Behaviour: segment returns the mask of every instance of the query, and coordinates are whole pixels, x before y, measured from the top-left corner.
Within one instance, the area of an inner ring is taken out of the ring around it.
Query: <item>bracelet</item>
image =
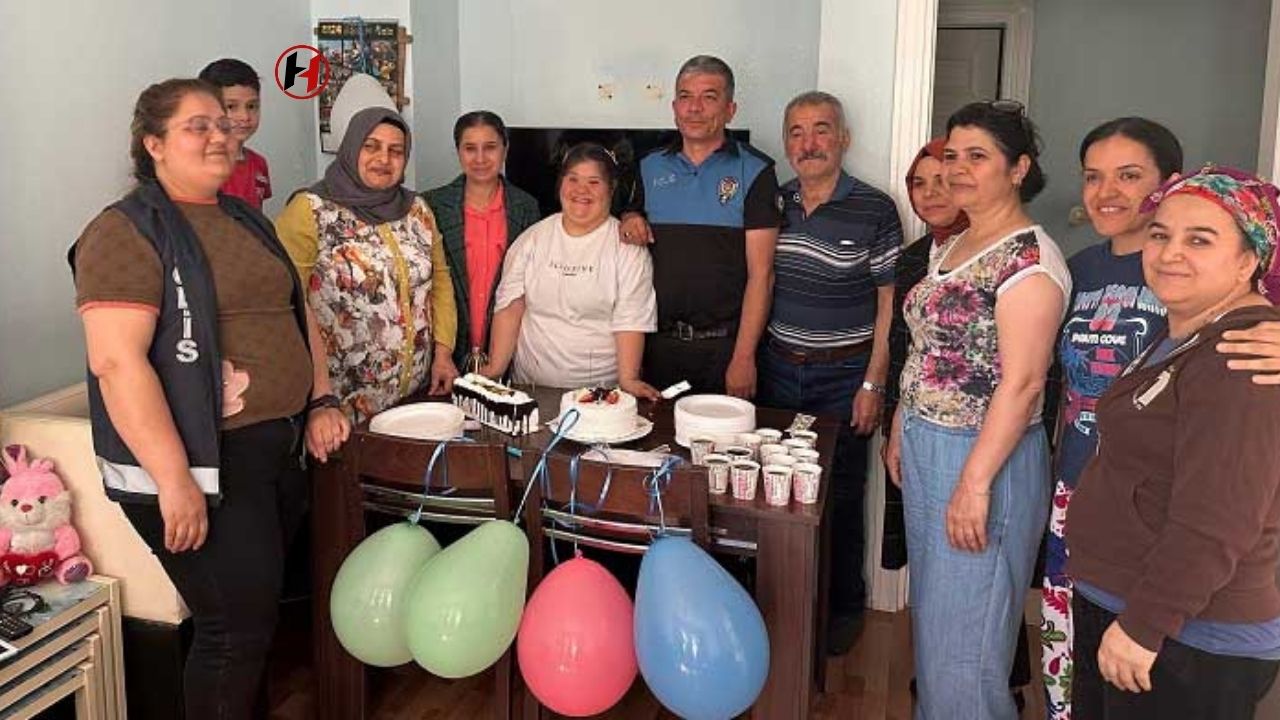
[[[306,406],[306,414],[318,409],[323,408],[329,408],[340,409],[342,404],[336,395],[330,393],[312,399]]]
[[[877,384],[864,380],[861,386],[861,389],[881,395],[886,395],[886,386]]]

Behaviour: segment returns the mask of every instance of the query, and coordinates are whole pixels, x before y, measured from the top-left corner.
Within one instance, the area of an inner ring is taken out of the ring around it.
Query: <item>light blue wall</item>
[[[193,3],[162,0],[114,0],[110,2],[47,1],[42,3],[0,2],[0,97],[4,98],[0,142],[0,407],[83,379],[84,356],[80,326],[73,307],[74,292],[64,253],[87,222],[130,187],[128,153],[130,116],[135,98],[147,84],[173,76],[194,75],[210,60],[229,55],[247,60],[264,77],[263,123],[251,145],[269,158],[276,198],[267,209],[279,208],[279,198],[315,176],[313,104],[289,100],[276,89],[272,76],[275,59],[287,46],[310,41],[308,0],[224,0]]]
[[[894,192],[899,181],[890,177],[898,2],[894,0],[824,0],[822,7],[818,87],[840,97],[845,106],[852,137],[851,146],[846,156],[845,168],[861,179],[887,192]]]
[[[1254,170],[1257,159],[1269,17],[1270,0],[1123,0],[1038,0],[1034,7],[1034,43],[1030,111],[1041,130],[1045,146],[1043,163],[1050,180],[1046,191],[1031,205],[1031,213],[1069,253],[1098,240],[1088,225],[1068,229],[1067,214],[1080,199],[1079,142],[1090,129],[1105,120],[1124,115],[1142,115],[1164,123],[1178,135],[1184,147],[1188,169],[1210,161]]]
[[[461,108],[459,4],[465,0],[414,0],[410,6],[415,39],[412,48],[415,69],[413,91],[415,145],[413,151],[418,188],[426,189],[438,186],[454,178],[459,170],[452,142],[452,128]]]
[[[466,0],[460,3],[461,105],[463,109],[487,108],[498,112],[512,126],[617,127],[673,127],[671,100],[675,73],[686,58],[699,53],[717,54],[733,67],[737,79],[739,112],[733,126],[751,129],[753,144],[780,161],[779,175],[790,176],[781,145],[781,113],[787,101],[797,92],[814,87],[817,80],[820,10],[819,0],[651,0],[645,3],[619,3],[594,0]],[[613,100],[601,100],[598,85],[613,84]],[[661,87],[661,97],[653,97],[644,89],[649,83]],[[892,84],[891,73],[883,81]]]

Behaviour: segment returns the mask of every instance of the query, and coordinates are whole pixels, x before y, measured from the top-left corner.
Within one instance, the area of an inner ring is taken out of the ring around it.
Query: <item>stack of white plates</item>
[[[464,431],[465,414],[460,408],[448,403],[432,402],[408,404],[390,409],[376,415],[370,422],[370,431],[381,434],[423,440],[442,440],[462,436]]]
[[[691,437],[709,436],[717,439],[751,431],[756,428],[755,406],[746,400],[724,395],[694,395],[682,398],[676,402],[674,409],[675,439],[680,446],[688,447]]]

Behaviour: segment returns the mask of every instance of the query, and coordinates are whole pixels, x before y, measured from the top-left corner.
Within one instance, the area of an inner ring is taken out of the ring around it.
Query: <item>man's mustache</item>
[[[797,162],[803,162],[809,160],[827,160],[828,158],[826,153],[819,151],[808,151],[803,153],[797,158]]]

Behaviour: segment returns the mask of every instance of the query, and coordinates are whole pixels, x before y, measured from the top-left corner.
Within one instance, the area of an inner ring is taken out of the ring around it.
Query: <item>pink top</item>
[[[501,269],[508,240],[503,187],[500,183],[490,204],[486,209],[476,210],[464,204],[464,234],[469,291],[470,331],[471,345],[476,348],[484,346],[488,310],[495,282]]]
[[[232,173],[220,189],[224,193],[241,198],[260,211],[263,201],[272,196],[267,160],[262,156],[246,147],[243,150],[243,156],[235,165]]]

